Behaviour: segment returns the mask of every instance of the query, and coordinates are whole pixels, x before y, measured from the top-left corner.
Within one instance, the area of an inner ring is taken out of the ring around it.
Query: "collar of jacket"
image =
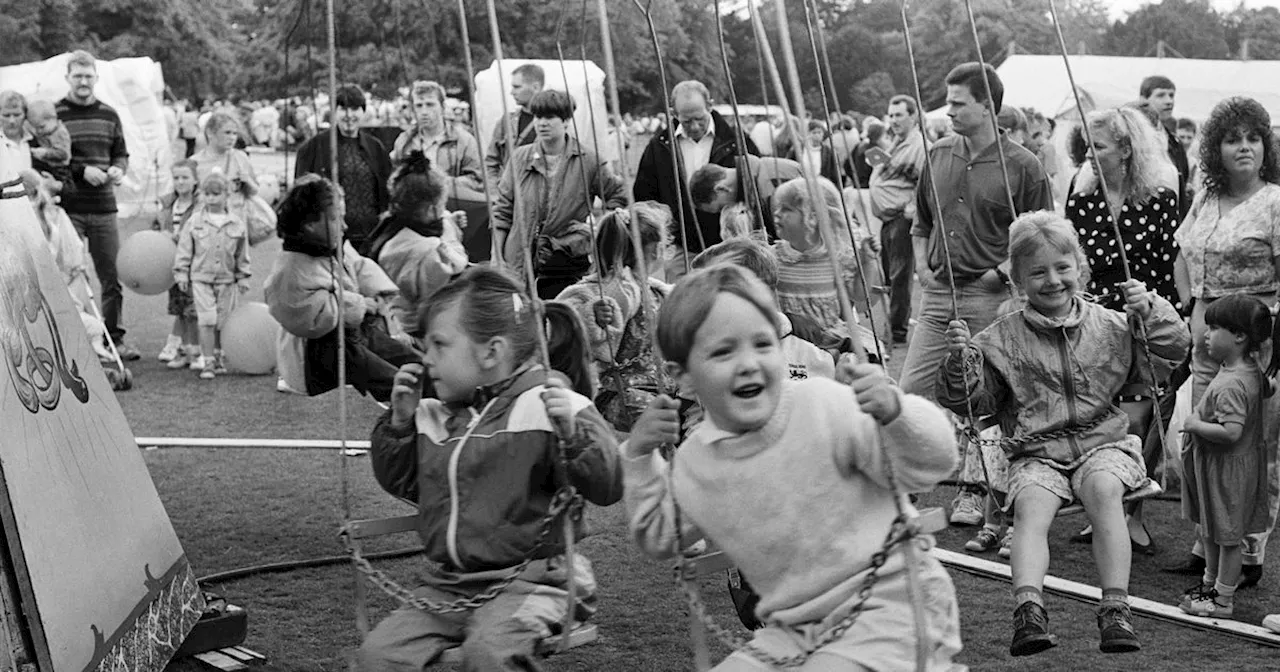
[[[1022,309],[1023,318],[1031,328],[1040,331],[1052,331],[1077,327],[1083,321],[1084,313],[1084,302],[1078,295],[1072,297],[1071,307],[1067,315],[1061,318],[1055,318],[1044,315],[1029,305]]]
[[[560,156],[563,157],[576,157],[583,154],[583,150],[577,139],[571,136],[566,135],[566,142],[564,150]],[[541,172],[541,163],[537,160],[545,157],[539,144],[535,141],[532,145],[532,154],[531,158],[535,160],[530,162],[528,170],[533,171]]]
[[[547,378],[546,370],[539,364],[530,362],[521,366],[508,378],[486,386],[477,387],[469,402],[460,402],[453,405],[455,410],[460,410],[468,408],[483,409],[492,399],[503,398],[513,399],[531,388],[545,383]]]
[[[731,147],[736,144],[736,135],[729,123],[716,110],[710,110],[713,122],[713,134],[712,157],[716,155],[718,151],[726,147]],[[664,129],[658,137],[661,144],[669,150],[672,146],[671,138],[675,129],[679,129],[679,120],[672,118],[673,129]]]

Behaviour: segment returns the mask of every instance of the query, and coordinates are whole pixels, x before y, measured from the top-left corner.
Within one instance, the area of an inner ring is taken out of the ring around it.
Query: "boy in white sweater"
[[[907,587],[907,556],[899,544],[915,542],[931,670],[950,670],[961,647],[954,587],[944,569],[929,552],[934,542],[928,534],[903,542],[889,473],[903,492],[924,492],[951,473],[958,459],[952,430],[942,410],[921,397],[903,394],[877,366],[849,365],[850,386],[819,377],[793,383],[787,378],[772,298],[761,282],[737,266],[719,265],[697,271],[678,284],[659,314],[657,340],[668,367],[684,389],[694,389],[706,418],[675,452],[670,470],[655,449],[676,439],[679,421],[674,400],[660,396],[640,418],[623,450],[626,498],[632,533],[644,552],[659,558],[674,557],[682,544],[705,536],[725,552],[752,581],[761,598],[755,613],[764,624],[748,647],[733,654],[715,670],[774,669],[767,659],[800,655],[823,670],[912,669],[916,634]],[[874,558],[888,540],[891,547],[878,568]]]

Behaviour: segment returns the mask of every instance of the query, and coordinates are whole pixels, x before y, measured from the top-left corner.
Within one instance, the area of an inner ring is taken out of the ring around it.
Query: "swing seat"
[[[1145,485],[1124,495],[1122,500],[1125,504],[1136,501],[1139,501],[1158,496],[1163,493],[1163,488],[1154,480],[1149,480]],[[1077,501],[1069,505],[1061,508],[1056,515],[1056,517],[1061,517],[1079,514],[1085,511],[1083,504]]]
[[[714,550],[684,560],[685,571],[690,572],[692,578],[699,579],[730,570],[735,566],[731,559],[720,550]],[[920,510],[917,519],[922,534],[935,534],[948,528],[946,512],[940,507],[929,507]]]
[[[379,536],[413,532],[417,529],[418,518],[415,514],[393,517],[350,521],[340,529],[340,534],[345,536],[354,552],[361,552],[361,540]],[[596,624],[574,622],[566,645],[564,635],[559,633],[543,638],[536,647],[537,655],[547,656],[594,642],[599,636]],[[357,626],[362,636],[371,631],[367,603],[367,578],[353,565],[355,580],[356,615]],[[455,646],[442,652],[436,663],[442,664],[461,664],[463,660],[461,646]]]

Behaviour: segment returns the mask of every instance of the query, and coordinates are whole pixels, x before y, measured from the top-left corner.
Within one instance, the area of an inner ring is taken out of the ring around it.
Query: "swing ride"
[[[447,602],[420,598],[373,565],[364,542],[374,537],[414,531],[418,519],[414,515],[375,519],[353,520],[348,458],[352,449],[367,449],[370,442],[347,440],[348,417],[344,333],[338,330],[338,421],[341,429],[336,440],[306,441],[255,439],[225,440],[165,437],[136,438],[138,446],[231,446],[272,448],[337,449],[341,454],[342,512],[344,523],[340,532],[350,554],[355,582],[355,622],[361,634],[369,631],[368,589],[371,585],[401,604],[434,613],[451,613],[474,610],[496,597],[520,575],[544,544],[550,543],[559,525],[567,559],[571,565],[576,548],[572,522],[582,515],[583,501],[567,478],[564,451],[558,451],[556,466],[557,491],[539,529],[538,539],[522,562],[511,569],[508,576],[476,596]],[[734,649],[741,649],[777,667],[792,668],[805,663],[809,654],[780,659],[758,650],[740,634],[716,624],[701,598],[698,580],[731,568],[732,560],[718,550],[679,561],[675,580],[689,607],[691,636],[696,668],[703,671],[712,667],[708,634]],[[773,95],[788,116],[804,118],[806,114],[793,45],[786,30],[780,33],[781,67],[776,59],[755,0],[747,3],[763,75],[769,75]],[[890,552],[900,550],[910,557],[920,552],[915,536],[934,533],[945,527],[938,510],[917,511],[897,486],[890,465],[887,480],[893,485],[897,515],[874,558],[863,589],[863,598],[875,587],[876,573]],[[1144,600],[1134,599],[1135,612],[1187,626],[1213,630],[1261,644],[1280,647],[1280,638],[1261,628],[1230,622],[1214,622],[1172,613],[1178,610]],[[568,585],[566,617],[558,632],[540,642],[536,651],[541,655],[551,655],[594,642],[601,636],[595,624],[573,621],[578,589],[571,579]],[[811,0],[802,0],[809,45],[820,71],[818,80],[824,114],[831,117],[829,102],[840,109],[823,29]],[[929,644],[923,622],[923,605],[913,559],[906,564],[908,585],[914,620],[915,668],[924,671]],[[605,0],[597,0],[610,113],[621,118]],[[1008,580],[1008,567],[941,550],[931,551],[946,565],[990,579]],[[675,126],[660,42],[649,5],[632,0],[647,22],[657,62],[668,130]],[[859,316],[843,282],[840,263],[832,245],[828,250],[836,290],[849,333],[856,335]],[[337,68],[333,0],[327,0],[325,23],[329,44],[328,83],[330,99],[335,98]],[[486,0],[500,89],[505,90],[502,47],[494,0]],[[1045,590],[1096,602],[1097,589],[1049,577]],[[901,14],[916,100],[922,100],[906,2],[901,3]],[[717,1],[717,25],[721,62],[729,82],[728,95],[736,115],[739,105],[732,81]],[[569,80],[561,35],[570,1],[564,0],[554,42],[562,75]],[[846,618],[822,636],[817,645],[834,640],[855,623],[861,613],[856,607]],[[751,179],[744,179],[748,206],[756,215],[756,225],[763,221],[763,205]],[[467,71],[475,73],[471,59],[465,0],[458,0]],[[1158,496],[1164,489],[1153,481],[1125,496],[1126,503]],[[1140,328],[1135,333],[1136,344],[1145,355],[1145,363],[1152,380],[1152,396],[1158,393],[1145,337]],[[836,240],[835,226],[824,209],[818,209],[820,231],[825,240]],[[738,168],[748,174],[743,129],[735,125]],[[801,162],[812,202],[822,201],[811,166]],[[337,126],[329,127],[333,179],[337,180]],[[938,216],[948,276],[954,278],[944,221]],[[588,105],[592,147],[600,148],[594,105]],[[980,64],[984,64],[970,0],[965,1]],[[998,152],[1009,207],[1014,208],[1005,157]],[[786,0],[773,0],[779,25],[789,25]],[[656,312],[651,294],[642,291],[642,308],[653,324]],[[585,43],[587,4],[584,0],[580,59],[585,70],[587,64]],[[675,208],[685,249],[689,247],[684,208]],[[1062,31],[1054,1],[1048,0],[1058,41],[1062,44]],[[439,662],[461,663],[460,648],[448,649]],[[673,150],[671,159],[676,176],[685,174],[681,153]],[[994,440],[999,447],[1042,437],[1008,437]],[[864,345],[854,338],[854,356],[863,362],[869,357]],[[639,228],[633,217],[629,227],[634,246],[641,250]],[[863,222],[871,221],[864,202],[858,198],[854,206]],[[879,333],[868,294],[866,310],[872,333]],[[537,355],[544,366],[548,365],[546,340],[540,339]],[[856,272],[865,288],[868,280],[859,256],[855,255]],[[1079,503],[1060,509],[1059,517],[1084,512]],[[527,257],[524,264],[529,287],[534,287],[533,265]],[[510,123],[509,103],[503,95],[501,123]],[[618,163],[624,182],[630,183],[629,165],[624,161]],[[1126,279],[1130,277],[1128,261],[1121,247],[1120,260]],[[514,153],[515,132],[507,132],[508,156]],[[980,421],[969,407],[967,427],[976,427]],[[924,114],[916,115],[927,146]],[[1072,69],[1063,42],[1063,58],[1069,77]],[[649,274],[643,254],[637,260],[645,277]],[[931,180],[933,208],[939,205],[936,187]],[[985,460],[981,465],[989,489],[993,492]],[[583,137],[575,116],[572,124],[574,136]],[[474,80],[467,78],[471,100],[475,100]],[[343,264],[341,248],[335,261],[335,273]],[[885,361],[878,339],[874,344],[881,362]],[[970,439],[976,443],[991,442],[972,433]],[[1118,238],[1118,218],[1111,212],[1111,220]],[[625,155],[620,133],[617,137],[619,155]],[[959,313],[954,290],[951,297],[952,310]],[[840,194],[844,212],[850,212],[842,190]],[[1156,403],[1157,424],[1165,422]],[[585,165],[577,178],[588,181]],[[473,107],[476,118],[488,111]],[[400,60],[404,63],[404,43],[400,42]],[[501,263],[500,249],[494,253],[495,263]],[[1089,427],[1081,425],[1070,429],[1076,433]],[[1107,186],[1099,174],[1100,187],[1106,193]],[[528,256],[533,245],[526,244],[523,249]],[[339,322],[344,306],[338,301]],[[594,237],[596,221],[589,222]],[[289,68],[287,46],[284,67]],[[689,199],[688,190],[682,190],[682,197]],[[631,190],[625,191],[630,205]],[[783,69],[790,88],[784,84]],[[484,198],[489,200],[487,183]],[[1077,96],[1077,107],[1084,111]],[[1083,130],[1088,139],[1087,123]],[[523,206],[516,200],[517,211]]]

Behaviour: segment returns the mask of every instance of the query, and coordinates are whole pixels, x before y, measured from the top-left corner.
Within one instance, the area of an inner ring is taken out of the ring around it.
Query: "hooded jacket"
[[[670,129],[664,129],[653,136],[646,147],[637,167],[633,191],[634,201],[654,200],[669,206],[679,223],[679,210],[684,212],[685,230],[677,238],[682,246],[687,243],[687,252],[694,254],[721,241],[719,214],[691,210],[687,175],[677,177],[673,171]],[[737,146],[734,127],[713,109],[710,113],[713,120],[713,141],[709,163],[734,169]],[[745,153],[758,156],[759,152],[752,140],[747,136]],[[699,230],[705,245],[699,243]],[[672,120],[677,129],[679,121]]]
[[[976,415],[997,417],[1006,438],[1069,429],[1069,436],[1036,440],[1004,449],[1009,458],[1034,457],[1049,459],[1065,465],[1105,444],[1121,440],[1128,432],[1128,419],[1116,404],[1116,397],[1127,384],[1150,385],[1145,358],[1124,314],[1076,297],[1070,313],[1062,319],[1049,318],[1029,307],[1002,317],[974,337],[962,354],[949,353],[937,375],[936,389],[937,403],[958,414],[966,413],[966,395]],[[1190,345],[1190,333],[1171,303],[1151,292],[1152,309],[1144,321],[1155,374],[1159,381],[1166,381],[1173,369],[1184,360]],[[1070,431],[1097,422],[1090,430]]]
[[[452,572],[476,572],[512,567],[533,551],[538,560],[563,554],[562,517],[535,552],[540,526],[561,483],[557,477],[557,442],[541,396],[548,373],[541,366],[530,366],[496,385],[478,389],[471,403],[445,403],[433,398],[421,400],[413,425],[395,427],[389,411],[379,419],[371,435],[371,460],[375,478],[389,494],[418,503],[418,530],[429,560]],[[576,436],[563,441],[569,481],[588,502],[609,507],[622,498],[622,475],[618,448],[611,429],[586,397],[571,393],[576,414]]]

